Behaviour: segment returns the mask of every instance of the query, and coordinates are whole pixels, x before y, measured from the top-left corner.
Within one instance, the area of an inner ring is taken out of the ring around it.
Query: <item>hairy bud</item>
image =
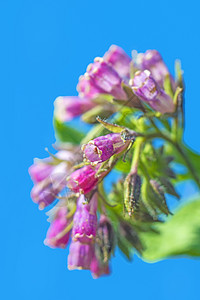
[[[139,175],[137,174],[129,174],[126,178],[125,182],[124,183],[124,188],[125,192],[124,197],[124,201],[125,207],[127,211],[129,216],[132,216],[138,204],[139,199],[140,197],[141,183],[141,179]]]
[[[114,231],[112,226],[109,220],[105,215],[101,215],[99,223],[97,230],[96,242],[95,247],[95,251],[97,258],[101,263],[105,263],[109,260],[114,248]]]

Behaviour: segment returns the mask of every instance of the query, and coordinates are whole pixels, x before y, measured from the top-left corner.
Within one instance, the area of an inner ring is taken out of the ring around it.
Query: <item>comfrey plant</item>
[[[200,214],[199,202],[190,215],[190,204],[174,215],[168,204],[172,197],[180,198],[176,186],[184,180],[193,181],[199,190],[200,184],[200,158],[183,143],[184,119],[184,87],[180,63],[176,61],[176,75],[173,79],[159,52],[155,50],[149,50],[145,53],[135,54],[132,60],[120,47],[112,45],[102,58],[97,58],[88,66],[85,74],[80,77],[77,88],[79,96],[58,97],[55,101],[54,124],[57,141],[55,145],[57,152],[42,160],[37,159],[28,171],[34,183],[31,196],[41,210],[55,202],[55,206],[48,212],[50,224],[45,241],[46,245],[53,248],[65,248],[69,244],[68,269],[86,269],[91,271],[94,278],[110,273],[110,262],[117,246],[129,260],[134,252],[147,261],[154,261],[174,255],[200,255],[200,248],[196,233],[191,226]],[[72,127],[69,122],[77,116],[92,127],[86,135]],[[110,188],[105,183],[107,175],[113,172],[112,179],[116,179]],[[189,236],[192,232],[192,242]]]

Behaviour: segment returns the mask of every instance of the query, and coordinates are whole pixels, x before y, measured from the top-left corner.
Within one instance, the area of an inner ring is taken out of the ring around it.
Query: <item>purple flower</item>
[[[47,206],[51,204],[56,198],[57,194],[66,186],[66,179],[68,171],[67,164],[63,162],[61,163],[55,167],[49,176],[43,180],[39,182],[32,188],[31,195],[32,200],[39,205],[39,209],[43,209]]]
[[[110,273],[110,269],[108,263],[102,264],[101,264],[95,255],[94,256],[91,263],[90,268],[90,269],[92,273],[93,278],[96,279],[100,277],[101,276],[105,275],[109,275]]]
[[[154,79],[151,75],[150,71],[146,70],[142,71],[140,71],[136,72],[134,78],[130,80],[130,84],[135,94],[143,101],[148,103],[153,109],[162,113],[170,113],[174,112],[175,108],[173,101],[174,100],[159,87]]]
[[[96,176],[97,171],[99,167],[100,166],[92,167],[91,165],[87,165],[73,172],[67,179],[67,185],[73,192],[77,193],[79,193],[77,192],[86,194],[89,192],[95,187],[98,182],[98,178]]]
[[[79,82],[77,86],[77,89],[79,93],[80,97],[86,97],[90,99],[96,98],[99,94],[101,94],[105,93],[104,90],[103,90],[95,85],[93,78],[91,78],[86,72],[85,74],[79,77]]]
[[[83,98],[70,96],[68,97],[59,97],[55,99],[54,106],[55,110],[54,111],[55,118],[62,122],[67,122],[71,120],[75,117],[79,116],[83,113],[89,110],[95,106],[95,103],[94,103],[90,100],[87,98]]]
[[[41,159],[35,159],[34,163],[29,169],[29,173],[33,182],[37,183],[40,182],[49,176],[54,170],[57,166],[56,164],[52,164],[53,162],[53,158],[51,157],[47,157],[49,158]],[[71,161],[73,159],[73,155],[72,152],[63,150],[56,153],[55,157],[61,160],[67,161]]]
[[[66,185],[66,179],[68,172],[69,167],[68,166],[68,160],[72,161],[74,156],[72,152],[68,151],[59,151],[55,156],[62,162],[54,162],[57,164],[53,164],[53,158],[51,157],[40,160],[36,160],[34,164],[29,168],[29,172],[31,177],[35,184],[31,192],[31,196],[34,202],[39,204],[39,208],[42,209],[50,204],[55,200],[57,195]]]
[[[69,219],[68,221],[67,216],[68,212],[67,207],[61,207],[57,212],[54,219],[51,224],[48,230],[46,238],[44,242],[45,244],[46,245],[53,248],[65,248],[69,240],[70,236],[70,231],[66,232],[67,233],[64,232],[69,224]]]
[[[126,149],[129,144],[129,142],[125,142],[122,138],[120,133],[112,133],[110,134],[106,134],[108,135],[98,137],[93,140],[89,141],[88,144],[82,146],[82,149],[84,153],[84,157],[87,161],[99,163],[107,160],[113,155],[121,152],[125,149]]]
[[[84,269],[89,270],[90,268],[91,262],[94,255],[94,246],[91,244],[82,244],[81,242],[77,241],[72,241],[71,245],[70,246],[68,258],[68,269],[70,270],[79,269]]]
[[[109,63],[112,67],[119,75],[121,78],[125,78],[130,77],[130,66],[131,58],[125,53],[123,49],[113,44],[105,54],[103,58],[105,62]]]
[[[73,226],[72,233],[72,237],[74,241],[79,241],[83,243],[89,243],[94,240],[95,236],[96,236],[97,222],[97,196],[95,193],[88,204],[85,204],[85,199],[84,195],[81,195],[78,200],[77,209],[75,215],[74,213]]]
[[[34,163],[29,169],[29,173],[33,181],[36,182],[36,183],[41,181],[48,177],[51,173],[54,167],[51,165],[47,163],[48,160],[50,162],[51,160],[46,159],[46,162],[45,164],[45,159],[43,159],[43,161],[39,163]]]
[[[175,83],[174,80],[170,74],[168,69],[162,58],[160,54],[157,50],[148,50],[144,53],[142,53],[138,54],[137,58],[137,62],[136,62],[138,66],[141,70],[146,70],[146,69],[150,71],[153,77],[158,84],[162,87],[163,87],[163,83],[167,75],[169,75],[171,80],[171,83],[173,88],[175,87]]]
[[[101,58],[96,58],[94,62],[88,66],[87,71],[80,79],[77,88],[81,96],[89,98],[93,98],[98,96],[100,94],[109,94],[116,98],[121,99],[127,99],[126,93],[122,90],[121,84],[122,80],[116,71],[107,63]]]

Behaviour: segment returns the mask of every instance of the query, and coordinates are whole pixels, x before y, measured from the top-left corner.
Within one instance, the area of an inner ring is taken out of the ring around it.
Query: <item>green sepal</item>
[[[170,76],[168,73],[165,77],[163,85],[164,85],[164,90],[172,99],[173,97],[173,92],[171,84]]]
[[[178,87],[179,86],[183,88],[184,87],[183,78],[183,71],[181,67],[181,62],[180,60],[176,60],[175,63],[175,76]]]
[[[96,118],[98,122],[102,124],[106,129],[114,133],[121,133],[125,128],[126,127],[115,124],[110,123],[105,120],[103,120],[99,117]]]
[[[122,87],[125,92],[127,96],[128,99],[125,103],[125,99],[124,101],[125,105],[132,107],[133,107],[142,111],[145,111],[144,107],[140,99],[135,95],[130,87],[123,83],[122,82]]]

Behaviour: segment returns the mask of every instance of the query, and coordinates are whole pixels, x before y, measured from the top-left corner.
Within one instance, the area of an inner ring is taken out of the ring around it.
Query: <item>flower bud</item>
[[[92,190],[97,184],[98,182],[98,178],[96,177],[96,173],[99,167],[100,166],[92,167],[91,165],[87,165],[73,172],[67,179],[67,185],[73,192],[78,193],[82,193],[86,194]]]
[[[130,80],[130,84],[135,94],[143,101],[148,103],[153,109],[162,113],[170,113],[174,112],[175,108],[173,101],[173,99],[160,88],[159,87],[154,79],[151,75],[150,71],[146,70],[144,71],[140,71],[136,72],[134,78]]]
[[[110,94],[114,97],[118,99],[127,99],[126,93],[122,90],[121,84],[122,80],[116,71],[108,64],[102,59],[98,58],[96,58],[94,62],[88,66],[87,71],[84,75],[85,76],[81,77],[78,85],[77,88],[80,93],[81,96],[86,97],[97,97],[99,93],[100,94]]]
[[[45,244],[46,245],[53,248],[65,248],[69,240],[70,236],[70,231],[66,232],[65,231],[67,227],[69,224],[69,220],[67,220],[67,214],[68,212],[67,207],[61,207],[57,212],[55,217],[50,226],[48,230],[46,238],[44,242]]]
[[[131,58],[127,55],[123,49],[113,44],[105,54],[103,58],[105,62],[109,63],[112,67],[119,75],[120,77],[125,78],[130,76],[130,66]]]
[[[151,179],[149,182],[152,189],[153,195],[153,196],[155,203],[161,211],[167,215],[170,214],[170,211],[167,204],[164,191],[164,187],[158,181],[154,179]]]
[[[67,122],[71,120],[75,117],[79,116],[94,107],[96,105],[92,101],[86,98],[83,98],[70,96],[68,97],[59,97],[55,99],[54,106],[55,110],[54,111],[55,118],[61,122]]]
[[[107,263],[114,249],[114,231],[110,221],[109,220],[105,215],[101,215],[99,223],[97,230],[97,234],[95,248],[95,252],[98,260],[103,264],[103,263]]]
[[[89,270],[94,253],[94,248],[92,244],[82,244],[81,242],[77,241],[72,241],[71,245],[70,246],[68,258],[68,268],[69,270],[80,269],[78,270],[84,269]]]
[[[142,53],[138,54],[137,61],[136,63],[141,70],[148,70],[151,72],[152,76],[158,84],[162,87],[163,87],[164,79],[165,81],[166,76],[170,76],[172,87],[175,87],[175,83],[174,80],[170,74],[168,69],[162,58],[160,54],[157,50],[148,50],[144,53]]]
[[[96,235],[97,225],[97,196],[95,193],[94,195],[90,201],[89,204],[85,204],[85,199],[84,195],[80,195],[79,199],[78,200],[77,209],[74,215],[73,224],[72,235],[72,239],[75,241],[79,241],[83,243],[89,243],[93,241]]]
[[[94,256],[91,263],[90,269],[92,273],[93,278],[96,279],[100,277],[101,276],[105,275],[109,275],[110,273],[110,269],[108,263],[103,264],[99,262],[99,261],[96,256],[95,254]]]
[[[127,211],[129,216],[131,216],[134,212],[138,204],[139,199],[140,195],[141,183],[141,179],[139,175],[135,174],[129,174],[126,178],[125,182],[124,183],[124,188],[125,192],[124,201],[125,207]]]
[[[100,163],[105,161],[109,159],[113,155],[121,152],[127,148],[129,144],[129,141],[125,142],[122,138],[120,133],[112,133],[110,134],[106,134],[108,135],[98,137],[93,140],[89,141],[88,144],[82,146],[82,149],[84,153],[84,159],[91,162]]]

